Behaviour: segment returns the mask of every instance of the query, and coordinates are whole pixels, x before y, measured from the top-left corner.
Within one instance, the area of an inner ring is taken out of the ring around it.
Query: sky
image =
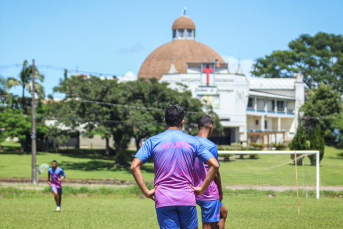
[[[4,77],[17,77],[21,69],[21,65],[25,58],[31,63],[34,58],[40,72],[45,76],[44,86],[46,94],[52,94],[52,88],[58,84],[63,75],[63,68],[103,73],[120,76],[128,72],[132,72],[137,75],[140,67],[146,57],[159,46],[172,40],[172,34],[171,27],[174,20],[180,16],[183,8],[187,8],[186,14],[196,23],[196,40],[208,45],[218,52],[229,65],[230,71],[235,72],[240,61],[243,72],[248,75],[252,65],[257,58],[270,54],[273,50],[286,50],[289,42],[303,34],[315,35],[318,31],[343,35],[343,1],[339,0],[260,0],[188,1],[190,0],[158,1],[151,0],[147,1],[81,0],[61,0],[57,1],[35,0],[0,0],[0,75]],[[16,88],[9,91],[15,94],[21,94],[21,88]],[[63,67],[59,70],[43,67],[49,65]],[[63,95],[54,94],[55,99]]]

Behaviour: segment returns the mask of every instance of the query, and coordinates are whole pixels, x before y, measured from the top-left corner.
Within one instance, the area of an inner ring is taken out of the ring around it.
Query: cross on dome
[[[186,14],[186,12],[187,8],[185,6],[184,8],[181,12],[181,16],[185,16]]]

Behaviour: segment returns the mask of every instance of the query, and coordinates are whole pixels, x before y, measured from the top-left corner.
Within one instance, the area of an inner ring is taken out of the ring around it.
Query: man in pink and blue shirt
[[[217,172],[219,168],[218,162],[199,140],[183,132],[182,129],[185,113],[181,107],[177,106],[170,106],[165,113],[165,122],[167,125],[167,131],[152,137],[147,140],[136,154],[131,166],[131,171],[135,179],[143,194],[148,198],[154,199],[158,221],[160,228],[166,228],[170,229],[185,228],[193,229],[198,227],[198,223],[196,207],[196,195],[201,195],[207,188]],[[151,190],[147,189],[140,169],[149,158],[153,158],[154,166],[155,178],[154,182],[155,188]],[[198,187],[194,187],[194,162],[197,157],[209,166],[208,173],[202,184]]]
[[[65,178],[65,174],[62,168],[61,168],[57,166],[57,162],[55,161],[56,160],[52,161],[52,168],[51,166],[48,170],[48,183],[51,187],[51,189],[54,195],[55,201],[57,205],[56,211],[61,211],[61,204],[62,188],[61,181]]]
[[[223,194],[220,175],[219,170],[216,176],[207,189],[203,194],[196,197],[196,202],[201,208],[203,227],[203,229],[209,229],[216,228],[223,229],[225,226],[225,222],[227,215],[227,211],[226,207],[222,204]],[[219,164],[218,155],[218,150],[216,144],[207,139],[212,135],[213,129],[213,119],[207,115],[202,115],[198,120],[198,127],[199,131],[196,137],[211,153],[216,159]],[[207,175],[209,167],[196,157],[194,168],[194,172],[195,186],[200,186]]]

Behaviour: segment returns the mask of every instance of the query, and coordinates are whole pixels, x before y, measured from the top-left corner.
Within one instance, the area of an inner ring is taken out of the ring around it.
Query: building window
[[[259,121],[257,120],[256,119],[255,124],[258,125]]]
[[[248,107],[252,107],[253,105],[253,99],[251,98],[249,98],[248,103]]]
[[[176,38],[176,30],[173,30],[173,38]]]
[[[193,30],[189,29],[187,31],[187,36],[188,38],[192,38],[193,36],[192,35],[192,31]]]
[[[265,129],[268,129],[267,119],[266,121],[265,119]]]
[[[179,37],[184,37],[184,30],[178,30],[178,33]]]
[[[277,105],[278,109],[283,109],[284,107],[284,101],[277,101]]]

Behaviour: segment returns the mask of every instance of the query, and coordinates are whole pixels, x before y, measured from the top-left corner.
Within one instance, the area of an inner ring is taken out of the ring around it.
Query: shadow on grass
[[[122,166],[118,167],[114,166],[112,168],[113,162],[111,161],[112,162],[99,161],[93,160],[95,161],[81,162],[73,162],[63,161],[59,163],[59,166],[65,170],[71,170],[92,171],[98,171],[102,170],[115,171],[124,171],[128,173],[131,173],[130,168],[130,166]],[[148,172],[153,174],[154,170],[153,166],[143,166],[140,170]]]
[[[112,160],[114,160],[115,155],[114,155],[112,151],[112,155],[107,155],[105,154],[105,150],[99,149],[60,149],[58,153],[63,154],[61,155],[66,156],[74,158],[95,159]],[[136,152],[136,151],[127,150],[126,153],[130,161],[133,157]]]
[[[53,153],[60,154],[64,156],[75,158],[92,159],[96,159],[109,160],[114,161],[115,155],[113,155],[114,153],[111,155],[107,155],[105,154],[105,150],[99,149],[59,149],[58,153],[54,150],[50,150],[42,151],[37,152],[37,155],[43,155],[47,153]],[[17,147],[3,147],[2,146],[3,150],[0,150],[0,154],[24,155],[29,155],[32,153],[30,152],[20,152],[20,149]],[[131,161],[136,151],[131,150],[127,150],[126,152],[128,157],[128,160]]]
[[[13,155],[31,155],[31,152],[20,152],[19,150],[15,151],[15,150],[13,151],[0,151],[0,154]],[[43,155],[47,153],[45,152],[38,152],[35,154],[39,155]]]

